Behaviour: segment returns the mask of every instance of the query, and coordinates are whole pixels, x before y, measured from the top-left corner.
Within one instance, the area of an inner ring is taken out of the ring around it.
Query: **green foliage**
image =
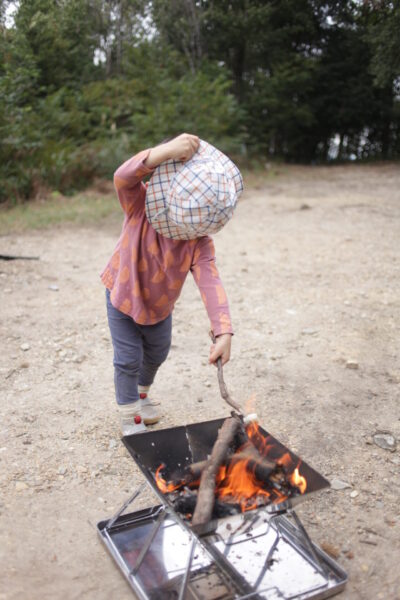
[[[163,54],[164,63],[157,65],[152,51],[132,48],[125,76],[90,81],[79,88],[61,87],[45,96],[37,95],[34,99],[27,91],[35,89],[37,70],[21,66],[21,73],[8,64],[9,77],[2,77],[3,92],[10,100],[13,118],[8,114],[1,120],[3,140],[0,155],[3,159],[0,169],[0,199],[14,201],[30,197],[43,188],[54,188],[68,194],[82,188],[95,176],[111,177],[116,167],[132,153],[144,147],[153,145],[169,135],[183,131],[193,131],[228,150],[237,148],[240,138],[237,127],[239,113],[235,99],[229,92],[230,83],[224,71],[214,67],[212,79],[209,72],[187,72],[183,69],[171,80],[169,69],[164,67],[165,62],[169,65],[176,57],[172,51],[170,60]],[[146,80],[143,76],[143,70],[152,76]],[[30,99],[33,105],[24,105]]]
[[[82,188],[96,176],[111,177],[116,167],[132,153],[182,131],[192,131],[234,155],[247,151],[248,159],[270,156],[291,161],[327,160],[334,137],[340,140],[337,159],[392,158],[400,156],[400,106],[397,92],[400,80],[400,0],[367,0],[363,2],[328,0],[156,0],[19,0],[13,26],[5,27],[5,11],[10,2],[0,0],[0,201],[18,202],[36,195],[43,189],[54,188],[66,194]]]

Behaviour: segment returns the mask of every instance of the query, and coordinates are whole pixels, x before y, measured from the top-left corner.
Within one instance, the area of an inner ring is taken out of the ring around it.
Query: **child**
[[[214,245],[208,234],[217,232],[231,217],[238,198],[243,189],[242,176],[232,161],[211,145],[190,134],[182,134],[172,140],[141,152],[121,165],[114,174],[114,184],[125,216],[121,235],[111,258],[101,275],[106,291],[108,320],[114,349],[114,380],[122,433],[128,435],[145,431],[146,425],[156,423],[160,417],[156,403],[150,400],[148,393],[157,371],[168,355],[171,341],[171,314],[188,272],[191,271],[198,286],[217,342],[211,346],[209,361],[214,364],[220,356],[223,364],[229,361],[232,329],[227,299],[215,265]],[[142,181],[148,174],[152,176],[147,188]]]

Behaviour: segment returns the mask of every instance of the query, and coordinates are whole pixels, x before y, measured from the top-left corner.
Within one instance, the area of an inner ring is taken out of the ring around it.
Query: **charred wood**
[[[231,445],[240,426],[240,420],[233,417],[225,420],[218,433],[217,439],[213,447],[211,455],[205,468],[202,473],[198,494],[196,507],[193,515],[192,524],[197,525],[205,524],[211,519],[215,498],[215,483],[218,470],[225,460]]]

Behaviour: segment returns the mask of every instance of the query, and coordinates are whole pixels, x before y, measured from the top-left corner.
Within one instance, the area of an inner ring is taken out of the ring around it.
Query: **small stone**
[[[28,489],[29,486],[24,482],[20,481],[17,481],[15,484],[15,488],[17,492],[22,491]]]
[[[80,364],[87,358],[86,355],[76,355],[72,357],[71,361],[75,363]]]
[[[23,351],[28,351],[30,349],[30,345],[27,343],[23,343],[22,345],[21,343],[20,349]]]
[[[55,284],[52,284],[48,286],[48,289],[52,291],[59,291],[59,286]]]
[[[359,495],[359,491],[355,490],[354,490],[350,493],[350,497],[353,499],[355,498]]]
[[[109,449],[114,449],[117,445],[117,443],[115,439],[111,439],[109,442]]]
[[[346,363],[346,368],[355,370],[359,368],[359,365],[357,361],[351,360],[347,360]]]
[[[390,432],[386,431],[381,431],[383,432],[378,432],[373,435],[373,440],[376,445],[382,449],[387,450],[394,452],[396,449],[396,441],[394,437]]]
[[[280,353],[276,353],[278,354],[271,355],[270,358],[273,361],[278,360],[284,358],[284,355]]]
[[[302,335],[315,335],[319,332],[318,331],[317,329],[309,328],[304,328],[301,332]]]
[[[211,385],[212,385],[210,381],[205,381],[205,386],[207,387],[211,387]]]
[[[105,503],[105,501],[102,497],[98,497],[98,502],[103,503]]]
[[[81,465],[77,465],[76,468],[76,472],[83,474],[87,472],[87,468]]]
[[[198,397],[197,400],[197,402],[202,403],[203,401],[204,400],[200,397]]]
[[[352,486],[348,483],[339,479],[333,479],[331,483],[331,489],[332,489],[336,491],[338,490],[342,490],[347,488],[351,488]]]
[[[368,572],[368,565],[363,564],[362,566],[361,564],[361,568],[363,572]]]
[[[60,466],[58,469],[58,473],[61,475],[65,475],[67,471],[67,468],[64,466]]]

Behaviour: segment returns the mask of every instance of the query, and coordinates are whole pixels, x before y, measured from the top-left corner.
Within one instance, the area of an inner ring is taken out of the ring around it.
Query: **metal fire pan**
[[[164,472],[177,478],[184,473],[184,469],[189,465],[207,459],[211,452],[219,430],[225,419],[208,421],[123,437],[122,440],[132,457],[143,473],[160,500],[173,508],[167,494],[163,494],[156,485],[155,474],[158,467],[164,463]],[[276,449],[277,456],[288,452],[295,464],[301,461],[301,474],[307,479],[307,488],[305,493],[280,504],[272,504],[268,506],[269,512],[276,513],[284,512],[313,493],[330,486],[329,482],[321,475],[260,426],[260,431]],[[201,535],[215,529],[216,525],[215,521],[207,526],[196,531]]]

